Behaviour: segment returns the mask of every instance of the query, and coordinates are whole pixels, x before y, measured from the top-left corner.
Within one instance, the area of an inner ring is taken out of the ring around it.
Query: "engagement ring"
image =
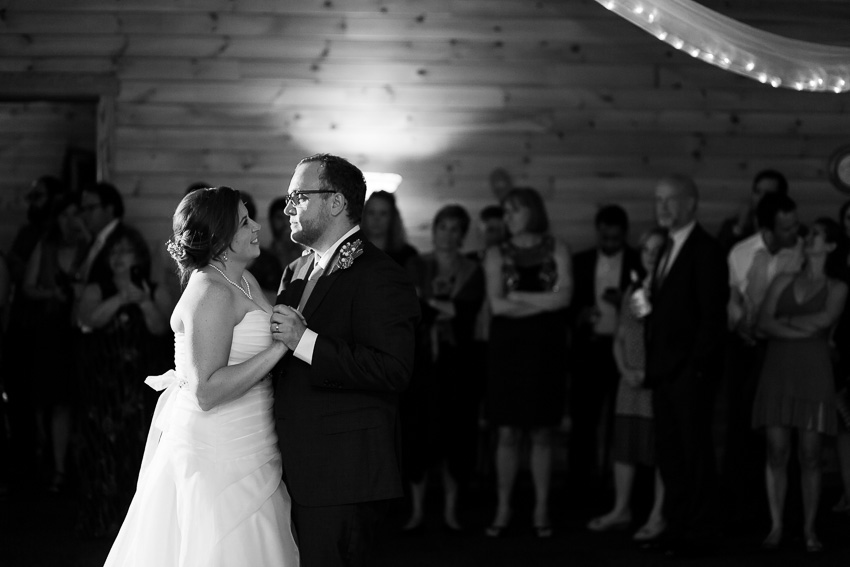
[[[274,329],[274,330],[276,333],[279,332],[279,324],[275,324]]]

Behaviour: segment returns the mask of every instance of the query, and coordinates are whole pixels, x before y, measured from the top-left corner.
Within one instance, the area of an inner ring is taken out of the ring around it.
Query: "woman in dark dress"
[[[133,496],[150,423],[151,410],[144,382],[146,376],[160,374],[171,366],[162,338],[167,332],[171,303],[164,286],[158,286],[150,282],[150,253],[142,235],[132,228],[122,225],[114,231],[104,247],[108,265],[101,279],[85,286],[79,304],[79,321],[95,331],[82,338],[79,361],[81,392],[80,444],[77,459],[81,485],[78,529],[82,535],[95,537],[112,534],[119,528]]]
[[[552,430],[562,421],[565,399],[567,327],[566,310],[571,298],[572,285],[570,255],[567,246],[550,234],[547,214],[541,196],[533,188],[512,189],[504,198],[505,221],[510,237],[503,245],[489,249],[484,260],[487,294],[493,316],[491,324],[486,405],[488,421],[499,429],[496,462],[498,501],[496,515],[485,533],[490,537],[500,537],[511,519],[511,497],[519,463],[519,447],[523,431],[531,437],[531,470],[535,493],[533,525],[539,538],[552,536],[548,505],[552,458]]]
[[[804,514],[804,532],[806,549],[811,552],[821,551],[822,545],[814,529],[821,486],[821,448],[824,435],[835,435],[837,428],[836,394],[829,342],[829,336],[845,305],[847,286],[841,279],[846,269],[847,253],[842,230],[832,219],[822,218],[815,222],[805,241],[805,264],[800,273],[778,276],[770,285],[758,319],[758,329],[769,339],[753,408],[753,427],[765,427],[767,447],[766,486],[771,519],[771,531],[763,543],[765,548],[775,548],[780,544],[783,534],[784,501],[787,490],[787,466],[791,451],[792,429],[797,432]]]
[[[43,239],[37,244],[28,261],[22,288],[23,293],[32,303],[31,317],[59,336],[73,337],[72,311],[75,298],[75,277],[86,256],[88,235],[78,215],[79,209],[75,197],[56,197],[53,206],[51,225]],[[41,437],[49,443],[54,472],[47,490],[58,493],[64,486],[66,478],[66,456],[72,429],[72,403],[77,386],[76,371],[68,362],[74,359],[73,340],[57,341],[51,356],[33,357],[33,370],[43,395],[36,397],[38,425]]]
[[[449,205],[439,210],[432,224],[434,251],[422,257],[425,284],[422,289],[423,325],[429,347],[423,354],[432,358],[430,380],[419,388],[420,396],[415,427],[426,433],[411,439],[419,443],[405,445],[405,453],[418,453],[418,458],[407,461],[418,464],[406,471],[411,484],[411,517],[402,529],[411,530],[421,526],[424,518],[424,501],[428,471],[434,464],[440,467],[444,493],[443,523],[446,527],[456,531],[461,529],[456,510],[459,489],[468,479],[474,464],[476,444],[479,394],[476,388],[474,351],[472,345],[475,322],[484,297],[484,278],[478,262],[464,256],[460,251],[470,223],[467,211],[458,205]]]

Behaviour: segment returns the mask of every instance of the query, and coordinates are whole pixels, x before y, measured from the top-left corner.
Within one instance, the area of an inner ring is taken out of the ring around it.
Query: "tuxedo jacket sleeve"
[[[322,387],[400,392],[407,387],[412,372],[414,353],[414,326],[419,316],[419,305],[407,275],[388,258],[386,262],[371,262],[361,270],[353,291],[356,300],[346,307],[347,313],[340,313],[339,317],[351,317],[351,336],[336,336],[331,329],[323,334],[320,329],[313,354],[310,381],[313,386]]]

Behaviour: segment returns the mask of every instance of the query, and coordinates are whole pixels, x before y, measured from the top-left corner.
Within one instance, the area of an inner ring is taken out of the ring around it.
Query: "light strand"
[[[850,90],[850,49],[795,40],[759,30],[718,13],[690,0],[596,0],[603,6],[642,28],[673,47],[710,64],[748,77],[775,88],[784,87],[804,91],[844,93]]]

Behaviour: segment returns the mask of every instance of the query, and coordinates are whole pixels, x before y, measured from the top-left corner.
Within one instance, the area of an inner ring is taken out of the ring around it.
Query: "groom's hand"
[[[282,304],[277,304],[271,317],[270,324],[273,339],[284,343],[290,350],[294,351],[298,345],[306,328],[306,322],[302,314],[295,309]]]

